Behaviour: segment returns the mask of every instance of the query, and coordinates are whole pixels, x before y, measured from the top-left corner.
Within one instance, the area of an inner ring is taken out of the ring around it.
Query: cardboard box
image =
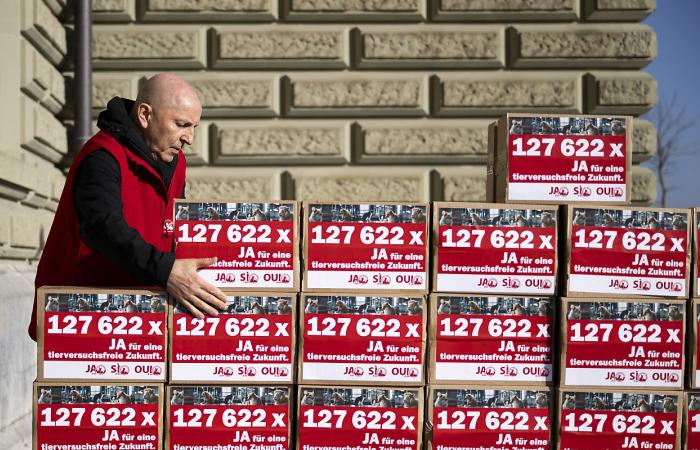
[[[569,205],[566,209],[566,258],[564,266],[566,297],[658,297],[687,298],[689,293],[690,267],[690,210],[684,209],[628,207],[620,208],[587,207],[580,205]]]
[[[233,443],[241,450],[251,450],[257,448],[270,448],[285,450],[292,448],[291,441],[293,392],[289,386],[216,385],[171,385],[167,387],[165,449],[172,450],[189,446],[207,446],[225,448]]]
[[[428,365],[429,383],[436,384],[502,385],[506,383],[541,386],[552,385],[554,370],[555,301],[550,297],[485,297],[432,294],[430,298],[430,336]]]
[[[171,334],[169,367],[170,381],[174,383],[198,383],[293,384],[295,368],[297,297],[295,293],[236,292],[227,294],[228,309],[214,317],[196,319],[179,306],[175,308],[170,317]]]
[[[361,203],[305,202],[304,203],[304,232],[303,251],[304,267],[303,292],[328,292],[349,291],[425,295],[428,289],[429,204],[424,202]]]
[[[686,391],[684,394],[684,404],[683,413],[684,417],[683,424],[683,448],[686,450],[695,450],[700,449],[700,391]]]
[[[599,388],[592,390],[569,388],[561,388],[558,393],[558,424],[556,430],[557,450],[571,450],[585,448],[639,448],[672,449],[680,448],[683,404],[683,393],[676,391],[643,391],[615,390]]]
[[[37,379],[70,382],[80,381],[161,382],[166,381],[167,329],[167,293],[160,291],[117,289],[106,289],[87,287],[45,287],[39,289],[37,295]]]
[[[481,203],[435,202],[433,210],[433,262],[432,267],[433,291],[515,295],[554,295],[556,291],[558,260],[557,252],[558,242],[558,208],[553,206],[515,205]]]
[[[685,353],[685,329],[686,307],[684,300],[652,299],[603,299],[563,298],[562,303],[562,313],[567,315],[562,321],[561,358],[561,387],[600,387],[632,389],[682,389],[684,385]]]
[[[334,295],[305,293],[301,295],[301,310],[299,350],[299,383],[310,384],[417,386],[424,383],[424,360],[426,341],[427,304],[424,297],[359,296],[355,294],[341,293]]]
[[[691,210],[693,218],[692,234],[693,238],[692,250],[693,272],[693,297],[700,297],[700,280],[698,270],[698,260],[700,241],[699,237],[700,231],[700,208],[695,208]]]
[[[300,385],[298,389],[297,428],[296,449],[320,446],[328,450],[337,450],[351,448],[358,450],[370,450],[380,448],[384,450],[421,450],[423,425],[423,390],[419,388],[396,389],[395,387],[366,387],[308,386]]]
[[[112,445],[116,448],[124,448],[123,445],[137,444],[147,450],[158,450],[162,448],[163,422],[163,384],[153,383],[148,384],[105,382],[72,383],[68,385],[58,382],[35,381],[33,389],[33,450],[40,450],[45,445],[61,448],[65,446],[90,446],[95,449],[100,445]]]
[[[700,382],[700,368],[698,365],[698,342],[700,335],[698,329],[698,325],[700,321],[700,312],[699,307],[700,299],[693,299],[688,302],[688,309],[689,313],[687,318],[688,332],[688,346],[687,344],[689,362],[688,373],[690,382],[689,385],[691,389],[697,389]]]
[[[631,200],[632,116],[530,114],[518,113],[502,115],[498,123],[494,161],[495,201],[509,203],[527,202],[560,204],[570,202],[627,205]]]
[[[229,290],[274,291],[299,291],[299,203],[294,201],[268,201],[222,202],[202,200],[177,200],[175,204],[174,228],[176,243],[176,255],[178,259],[191,258],[217,257],[217,262],[212,266],[201,268],[198,272],[202,278],[220,288]]]
[[[545,388],[538,389],[531,387],[513,385],[476,388],[468,385],[434,386],[428,387],[428,414],[426,420],[427,450],[450,448],[454,450],[480,448],[486,449],[507,448],[522,448],[548,450],[552,445],[552,425],[554,421],[552,410],[553,390]]]

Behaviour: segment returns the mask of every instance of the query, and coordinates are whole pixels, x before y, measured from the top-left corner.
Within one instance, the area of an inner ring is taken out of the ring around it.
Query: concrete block
[[[354,128],[354,159],[359,164],[383,164],[387,163],[402,164],[454,164],[485,163],[488,151],[488,130],[489,120],[447,120],[420,119],[416,120],[362,120]]]
[[[612,68],[616,69],[627,68],[642,68],[651,62],[656,56],[656,35],[649,26],[638,24],[564,24],[560,25],[519,25],[508,30],[509,64],[514,68]]]
[[[481,21],[486,22],[517,22],[534,21],[538,22],[553,21],[574,21],[579,17],[579,2],[574,0],[441,0],[430,1],[431,18],[436,21],[473,22]]]
[[[411,168],[392,166],[390,167],[350,167],[336,168],[326,167],[293,169],[289,171],[291,179],[290,190],[290,198],[301,200],[310,200],[348,202],[373,201],[426,201],[430,200],[431,182],[431,169],[423,167]]]
[[[41,106],[34,103],[26,97],[21,103],[22,115],[22,131],[21,146],[49,161],[56,163],[60,161],[67,152],[67,138],[66,129],[62,123],[53,116],[53,114]]]
[[[172,69],[200,69],[206,67],[206,27],[175,25],[143,25],[133,26],[111,25],[95,25],[93,29],[92,52],[94,69],[153,69],[157,70]]]
[[[652,109],[657,101],[657,82],[650,74],[643,72],[594,72],[585,76],[584,81],[586,88],[586,98],[587,112],[595,114],[625,114],[640,115]]]
[[[234,27],[217,27],[210,32],[211,65],[216,68],[277,69],[343,69],[349,66],[349,29],[336,26],[261,25],[250,26],[243,25]]]
[[[105,109],[109,100],[116,96],[132,99],[135,99],[138,89],[138,76],[132,73],[112,72],[96,72],[93,74],[92,95],[92,100],[93,116],[96,117],[98,113]]]
[[[187,198],[195,200],[230,201],[238,200],[242,201],[261,200],[271,200],[282,199],[281,185],[282,171],[277,169],[253,169],[239,170],[228,168],[209,168],[193,168],[188,171],[186,191]]]
[[[583,6],[584,16],[587,21],[627,21],[640,22],[655,10],[656,6],[656,0],[583,0]]]
[[[67,51],[66,31],[56,16],[43,0],[26,0],[21,2],[22,11],[21,9],[22,18],[21,31],[23,36],[40,52],[53,64],[57,65],[61,63]]]
[[[582,85],[581,76],[574,72],[541,72],[512,71],[508,72],[467,72],[455,74],[443,73],[431,78],[432,98],[432,112],[438,116],[491,116],[496,117],[509,112],[544,112],[581,113],[583,108],[582,99]]]
[[[486,201],[486,166],[461,166],[459,167],[439,168],[437,171],[441,181],[442,188],[441,197],[444,201],[477,202],[482,202]]]
[[[363,26],[353,31],[353,50],[354,60],[358,68],[397,68],[401,69],[420,68],[500,68],[505,67],[505,27],[470,25],[469,27],[445,25],[416,26],[408,25]]]
[[[423,116],[428,114],[428,81],[427,76],[420,74],[391,72],[353,73],[326,72],[328,73],[307,73],[291,74],[283,79],[284,110],[289,116],[300,117],[342,117],[411,116]]]
[[[638,163],[642,162],[654,156],[657,151],[657,132],[655,126],[647,120],[635,118],[633,122],[633,162]]]
[[[132,22],[136,20],[135,7],[135,0],[92,0],[92,18],[95,23],[126,22]]]
[[[270,120],[253,121],[237,120],[228,122],[219,120],[212,131],[213,151],[213,162],[217,165],[235,165],[250,164],[255,165],[342,164],[349,162],[350,156],[350,124],[343,121],[332,121]]]
[[[418,22],[427,19],[426,10],[426,4],[428,0],[280,0],[285,21],[322,22],[386,22],[390,23],[401,22]]]
[[[203,108],[203,117],[272,117],[280,114],[280,78],[278,74],[247,72],[234,73],[226,72],[210,72],[193,74],[184,73],[180,74],[197,89]]]
[[[648,168],[640,166],[632,166],[632,173],[631,181],[632,191],[632,203],[636,205],[650,205],[655,203],[657,198],[657,182],[656,175]]]
[[[196,22],[200,23],[233,22],[267,22],[276,21],[278,8],[277,0],[144,0],[139,3],[140,7],[139,15],[141,20],[145,22]]]

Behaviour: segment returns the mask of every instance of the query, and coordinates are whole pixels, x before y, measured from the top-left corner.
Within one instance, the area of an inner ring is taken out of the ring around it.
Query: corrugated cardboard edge
[[[545,299],[550,302],[551,322],[550,330],[552,343],[551,342],[552,362],[552,380],[548,382],[528,381],[515,380],[513,383],[520,386],[538,387],[552,387],[556,385],[557,365],[557,337],[556,333],[557,329],[557,297],[551,296],[534,296],[490,295],[468,294],[446,293],[432,293],[429,298],[430,307],[429,324],[433,324],[429,328],[428,343],[429,355],[428,355],[426,372],[428,385],[438,387],[453,386],[457,383],[462,383],[462,385],[477,386],[502,386],[506,382],[496,380],[492,381],[478,380],[440,380],[436,378],[437,330],[438,325],[437,318],[437,312],[438,298],[443,297],[504,297],[517,299],[518,298],[536,298]]]
[[[561,218],[566,222],[566,231],[563,242],[565,242],[565,253],[564,266],[561,272],[562,276],[565,277],[565,282],[561,284],[561,295],[569,297],[620,298],[662,298],[658,296],[634,294],[614,293],[592,293],[571,291],[569,287],[570,273],[573,209],[612,209],[634,211],[646,211],[679,213],[686,214],[689,219],[687,223],[690,223],[691,210],[686,208],[663,208],[641,207],[624,206],[620,207],[607,207],[601,208],[596,205],[580,204],[569,204],[563,208]],[[686,287],[685,291],[682,295],[674,296],[664,296],[663,298],[687,299],[690,291],[691,257],[691,249],[688,248],[686,254],[686,262],[685,275]],[[691,245],[690,224],[686,230],[686,243],[689,248]],[[625,228],[615,227],[623,230]]]
[[[173,214],[173,224],[175,224],[175,216],[177,209],[177,205],[183,203],[216,203],[220,204],[233,203],[256,203],[269,204],[292,205],[294,213],[293,226],[293,237],[292,241],[293,249],[293,285],[291,288],[287,287],[281,288],[267,287],[255,287],[247,288],[243,286],[234,288],[226,288],[221,290],[228,289],[238,291],[246,291],[287,292],[293,291],[298,292],[300,288],[301,265],[300,260],[300,221],[299,217],[301,213],[301,201],[291,200],[238,200],[234,199],[225,201],[206,199],[177,199],[174,201]]]
[[[496,179],[497,163],[496,159],[497,155],[497,137],[498,129],[497,120],[488,125],[488,148],[487,163],[486,196],[486,201],[491,202],[496,201]]]
[[[690,389],[698,389],[697,369],[698,357],[697,341],[698,335],[698,308],[700,303],[700,299],[693,299],[688,302],[689,307],[687,309],[693,314],[687,314],[687,347],[690,364],[688,366],[687,364],[690,383],[688,383]]]
[[[563,393],[566,392],[599,393],[619,393],[636,395],[638,394],[674,396],[677,398],[677,411],[676,432],[677,436],[676,441],[675,448],[679,448],[682,440],[682,427],[685,393],[681,390],[676,391],[666,390],[661,390],[652,392],[648,391],[638,391],[626,389],[613,389],[597,388],[593,389],[583,388],[565,388],[561,387],[557,389],[557,397],[558,401],[556,409],[556,427],[553,431],[555,437],[556,447],[557,450],[561,450],[560,439],[560,433],[562,417]]]
[[[555,240],[553,244],[555,253],[554,262],[554,271],[552,292],[548,294],[538,293],[516,292],[499,291],[501,292],[475,293],[470,295],[475,296],[485,297],[492,296],[526,296],[530,297],[545,296],[554,296],[558,291],[558,281],[560,251],[559,247],[560,235],[559,223],[561,219],[558,206],[550,205],[520,204],[465,202],[434,202],[433,207],[431,258],[431,272],[432,288],[431,292],[435,292],[448,293],[453,291],[448,291],[440,290],[437,284],[437,275],[439,264],[438,258],[439,234],[439,210],[442,208],[463,208],[486,209],[522,209],[530,211],[535,210],[549,211],[553,214],[556,222],[555,231]],[[495,226],[490,228],[505,228],[512,229],[512,227]]]
[[[129,381],[133,383],[165,383],[167,379],[168,358],[170,353],[169,342],[170,331],[168,318],[172,309],[171,299],[165,290],[151,290],[140,288],[111,288],[52,286],[43,286],[38,289],[35,300],[37,304],[37,381],[45,382],[54,381],[64,383],[73,383],[83,381],[88,381],[97,383],[114,381],[119,382],[120,378],[109,378],[89,380],[74,378],[67,379],[61,378],[45,378],[44,373],[44,326],[45,310],[44,299],[47,294],[120,294],[143,295],[163,295],[166,300],[164,347],[164,371],[162,380],[136,379]],[[120,361],[112,361],[116,364]]]
[[[538,386],[524,385],[520,383],[509,385],[503,384],[492,386],[474,386],[471,383],[467,384],[460,384],[438,385],[431,384],[426,386],[425,400],[427,405],[424,432],[425,450],[433,450],[433,425],[432,421],[434,409],[433,395],[435,391],[456,390],[463,390],[475,387],[479,390],[522,390],[548,393],[550,425],[549,436],[550,449],[552,446],[555,438],[554,431],[555,417],[554,412],[556,409],[553,404],[556,392],[554,388],[545,386]],[[499,410],[499,408],[483,408],[490,411]]]
[[[403,290],[391,289],[386,290],[378,289],[359,289],[355,290],[345,289],[341,289],[345,292],[357,292],[357,295],[365,294],[369,296],[376,293],[383,295],[395,295],[397,292],[404,296],[424,296],[428,294],[430,287],[430,226],[429,219],[431,216],[431,202],[414,202],[378,201],[356,202],[328,201],[311,201],[305,200],[302,206],[303,217],[302,248],[302,292],[315,293],[335,293],[339,289],[327,288],[309,288],[307,284],[308,243],[309,213],[310,205],[340,205],[402,205],[423,206],[426,208],[425,237],[425,250],[424,254],[425,260],[425,289],[407,289]]]
[[[416,431],[416,450],[421,450],[423,443],[423,434],[425,414],[425,390],[423,386],[393,386],[380,385],[376,386],[367,384],[355,386],[341,386],[333,384],[317,385],[299,384],[296,391],[295,408],[295,418],[296,422],[295,433],[295,448],[298,450],[302,449],[299,439],[299,431],[301,419],[299,416],[300,411],[300,407],[299,403],[302,397],[303,390],[324,389],[338,389],[365,388],[369,390],[376,389],[399,390],[415,390],[418,394],[418,405]]]
[[[292,436],[295,423],[294,424],[295,415],[292,413],[297,409],[292,407],[296,402],[294,386],[290,384],[288,385],[253,385],[249,383],[242,384],[236,383],[230,383],[225,386],[238,387],[247,386],[263,388],[268,387],[276,389],[287,389],[288,397],[287,411],[288,417],[288,436],[287,446],[288,450],[292,450]],[[179,384],[168,384],[166,387],[167,395],[164,395],[165,399],[165,404],[164,413],[165,421],[163,425],[164,435],[164,446],[161,450],[168,450],[171,448],[170,443],[170,417],[171,395],[172,389],[191,387],[203,387],[207,386],[218,387],[223,387],[219,384]]]
[[[686,354],[685,350],[686,342],[688,338],[686,320],[688,311],[685,300],[662,298],[629,298],[625,299],[617,298],[606,299],[602,298],[568,297],[561,297],[561,303],[562,307],[560,329],[561,334],[560,345],[560,381],[559,385],[561,389],[567,389],[576,387],[591,390],[595,390],[600,388],[613,389],[617,387],[593,385],[566,385],[566,379],[567,339],[568,335],[567,316],[570,303],[597,303],[601,302],[620,303],[626,303],[671,304],[681,306],[686,317],[682,321],[682,332],[684,340],[684,344],[681,354],[681,376],[679,388],[665,388],[661,386],[629,386],[620,385],[620,388],[626,391],[647,392],[651,389],[674,390],[682,390],[685,385]]]
[[[341,388],[369,386],[373,388],[388,386],[386,381],[376,381],[376,382],[364,380],[360,381],[344,380],[306,380],[303,376],[304,334],[304,308],[306,297],[341,296],[351,296],[370,297],[385,296],[411,298],[419,298],[423,300],[422,317],[422,346],[421,353],[423,358],[422,365],[422,373],[420,381],[398,382],[400,381],[391,382],[391,385],[398,386],[405,388],[415,388],[422,387],[427,379],[427,366],[426,362],[428,346],[428,317],[427,310],[430,306],[427,296],[419,295],[409,295],[405,293],[399,293],[395,292],[389,295],[370,293],[364,293],[340,291],[334,293],[304,292],[299,295],[299,312],[297,349],[297,383],[306,385],[314,388],[330,385]]]
[[[297,341],[298,315],[297,310],[299,305],[297,292],[249,291],[244,291],[222,290],[228,296],[242,296],[283,297],[288,297],[292,305],[291,334],[292,345],[291,348],[291,369],[290,371],[291,381],[256,381],[252,380],[248,381],[224,380],[219,381],[213,380],[181,380],[172,378],[172,368],[173,356],[172,351],[175,332],[174,315],[174,307],[169,310],[168,317],[169,338],[168,347],[169,348],[167,370],[169,383],[180,385],[198,384],[213,385],[249,385],[262,386],[269,385],[274,386],[278,385],[282,386],[296,384],[295,373],[296,375],[296,361]],[[273,314],[266,314],[265,316],[275,315]]]
[[[38,450],[38,428],[37,424],[38,418],[38,390],[39,386],[138,386],[156,387],[159,389],[158,402],[158,428],[156,449],[162,449],[164,432],[164,408],[165,384],[149,382],[142,383],[136,382],[86,382],[80,383],[72,382],[67,384],[63,382],[49,381],[41,381],[35,380],[33,384],[32,409],[33,413],[32,418],[32,450]]]
[[[606,114],[597,115],[577,114],[552,114],[530,113],[507,113],[499,119],[497,143],[498,143],[498,154],[495,159],[500,161],[501,168],[497,173],[496,183],[497,189],[496,198],[498,202],[513,203],[521,202],[521,200],[508,200],[508,148],[507,148],[509,129],[508,125],[510,118],[515,117],[558,118],[564,117],[579,118],[600,118],[625,119],[626,129],[626,195],[624,201],[612,202],[602,202],[598,201],[584,203],[589,206],[598,205],[623,206],[631,204],[631,177],[632,157],[633,149],[632,145],[633,117],[631,116],[610,115]],[[562,203],[560,201],[546,200],[536,200],[536,203],[551,204],[557,205]]]

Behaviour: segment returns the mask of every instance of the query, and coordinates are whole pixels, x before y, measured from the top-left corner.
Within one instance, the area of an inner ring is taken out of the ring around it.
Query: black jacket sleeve
[[[175,260],[175,254],[162,252],[146,242],[137,231],[126,223],[122,213],[120,169],[116,159],[105,150],[97,150],[86,157],[80,164],[76,175],[73,198],[82,240],[91,248],[125,269],[145,283],[165,287]]]

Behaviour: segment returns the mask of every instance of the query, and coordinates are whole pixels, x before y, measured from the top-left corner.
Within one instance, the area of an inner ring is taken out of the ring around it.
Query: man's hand
[[[226,295],[215,286],[203,280],[197,273],[198,268],[212,265],[216,262],[216,258],[202,258],[198,259],[176,259],[167,282],[167,291],[174,299],[190,311],[194,317],[204,318],[204,313],[214,316],[218,314],[217,309],[223,310],[227,309]]]

